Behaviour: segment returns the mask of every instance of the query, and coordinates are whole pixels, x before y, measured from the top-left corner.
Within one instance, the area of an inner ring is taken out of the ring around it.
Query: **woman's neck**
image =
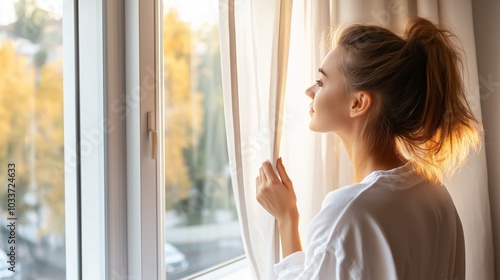
[[[354,172],[353,183],[358,183],[364,179],[368,175],[372,172],[378,170],[390,170],[404,165],[407,161],[400,156],[397,152],[394,144],[389,147],[383,147],[379,150],[371,151],[366,150],[368,146],[359,139],[346,139],[341,136],[341,139],[346,150],[348,156],[352,164]],[[382,154],[377,154],[375,153],[383,150],[386,151]]]

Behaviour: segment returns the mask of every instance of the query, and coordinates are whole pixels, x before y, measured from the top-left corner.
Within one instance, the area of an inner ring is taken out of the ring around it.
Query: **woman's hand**
[[[277,161],[277,168],[279,176],[275,173],[269,161],[264,162],[261,167],[259,176],[256,178],[257,200],[269,213],[275,217],[278,223],[278,228],[281,238],[282,252],[283,258],[302,249],[298,228],[299,216],[296,204],[296,196],[294,191],[292,182],[286,172],[280,157]]]
[[[296,205],[296,196],[294,191],[292,182],[287,174],[282,162],[281,157],[277,161],[277,168],[279,176],[275,173],[270,162],[268,161],[264,162],[260,169],[260,173],[256,180],[257,201],[272,215],[275,217],[279,224],[286,224],[290,223],[295,224],[298,220],[298,213]]]

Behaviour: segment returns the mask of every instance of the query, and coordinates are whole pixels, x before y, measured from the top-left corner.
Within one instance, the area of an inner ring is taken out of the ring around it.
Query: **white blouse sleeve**
[[[285,258],[278,263],[274,265],[274,272],[278,275],[278,279],[294,279],[303,272],[304,268],[305,254],[303,251],[298,251],[290,255]]]
[[[314,256],[306,261],[305,253],[301,251],[293,253],[282,260],[274,266],[274,270],[278,277],[277,280],[286,280],[290,279],[299,280],[322,279],[345,279],[343,278],[334,278],[339,275],[337,273],[338,268],[336,265],[335,256],[333,252],[329,250],[320,250],[322,251],[316,252]]]

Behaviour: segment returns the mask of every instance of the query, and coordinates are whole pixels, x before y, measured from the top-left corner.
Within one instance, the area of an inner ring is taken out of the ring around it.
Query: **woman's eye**
[[[316,84],[321,87],[323,84],[321,80],[316,80]]]

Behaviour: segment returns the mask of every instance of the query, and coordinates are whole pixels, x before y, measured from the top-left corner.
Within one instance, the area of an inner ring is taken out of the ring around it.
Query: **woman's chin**
[[[314,132],[320,132],[317,128],[313,122],[313,120],[311,120],[309,124],[309,129]]]
[[[332,132],[332,131],[328,129],[323,127],[323,128],[317,125],[314,121],[315,120],[311,120],[309,124],[309,129],[314,132],[323,133],[325,133]]]

